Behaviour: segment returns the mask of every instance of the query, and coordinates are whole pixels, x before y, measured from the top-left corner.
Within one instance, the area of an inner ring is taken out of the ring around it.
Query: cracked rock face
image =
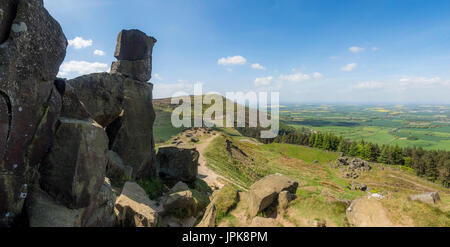
[[[10,225],[14,218],[21,212],[24,200],[28,194],[28,186],[32,181],[34,172],[50,146],[53,136],[55,123],[61,109],[61,98],[53,84],[60,65],[64,59],[67,42],[59,24],[52,18],[44,8],[42,0],[1,0],[0,5],[0,59],[0,189],[0,225]]]

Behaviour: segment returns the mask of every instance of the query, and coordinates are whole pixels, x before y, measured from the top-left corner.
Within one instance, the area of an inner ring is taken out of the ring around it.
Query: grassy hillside
[[[339,201],[343,199],[353,200],[368,194],[359,190],[351,190],[351,184],[365,183],[373,193],[381,193],[387,197],[381,201],[386,208],[394,224],[406,226],[450,226],[450,190],[445,189],[440,186],[420,179],[410,171],[391,166],[372,164],[372,171],[364,173],[357,179],[350,179],[344,178],[340,170],[328,165],[337,158],[339,154],[301,146],[286,144],[262,144],[246,141],[249,140],[235,133],[231,137],[232,130],[225,130],[224,134],[213,141],[204,152],[208,165],[219,174],[229,178],[237,185],[247,188],[254,182],[268,174],[281,173],[295,179],[299,182],[299,188],[297,192],[297,199],[291,203],[289,209],[283,217],[287,226],[310,226],[314,220],[324,220],[328,226],[348,226],[346,215],[346,205]],[[410,201],[407,197],[412,194],[422,193],[428,191],[439,191],[442,202],[435,205],[431,205]],[[240,214],[245,214],[245,206],[239,206],[224,218],[221,224],[225,226],[239,226],[247,224],[238,220]]]

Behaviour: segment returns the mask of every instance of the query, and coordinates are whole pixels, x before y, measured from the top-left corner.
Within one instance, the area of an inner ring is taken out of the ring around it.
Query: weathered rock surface
[[[383,206],[377,199],[364,197],[353,201],[346,211],[347,218],[350,224],[354,226],[361,227],[385,227],[394,226],[388,216],[387,210]]]
[[[70,209],[61,204],[60,204],[44,191],[37,187],[33,191],[28,201],[26,207],[30,225],[32,227],[77,227],[81,226],[81,220],[84,209]]]
[[[119,74],[129,78],[143,82],[146,82],[151,79],[151,62],[152,64],[151,58],[141,60],[133,61],[124,60],[114,61],[111,66],[111,74]]]
[[[152,63],[152,49],[157,40],[152,37],[147,36],[146,34],[138,30],[132,29],[134,30],[122,30],[118,36],[115,57],[119,60],[112,63],[111,70],[112,75],[117,73],[130,78],[143,82],[145,82],[151,79]]]
[[[54,130],[54,124],[58,116],[61,105],[61,100],[53,85],[58,69],[64,58],[67,41],[59,25],[48,13],[44,8],[42,0],[8,0],[0,2],[1,15],[0,32],[0,157],[0,225],[10,225],[16,216],[21,212],[24,200],[27,196],[27,184],[32,183],[37,164],[41,161],[50,146]]]
[[[106,178],[99,193],[98,193],[96,201],[93,201],[89,207],[76,209],[71,209],[61,204],[36,185],[30,197],[27,201],[26,209],[31,227],[79,227],[83,226],[94,227],[112,227],[116,221],[114,209],[114,203],[116,198],[112,191],[109,180]]]
[[[42,164],[40,171],[41,175],[40,185],[44,190],[69,207],[74,208],[78,208],[87,207],[96,197],[98,192],[103,184],[106,170],[107,158],[106,154],[108,142],[107,137],[103,129],[93,121],[85,121],[61,118],[56,134],[53,145],[47,157]]]
[[[277,221],[275,219],[271,218],[266,218],[257,216],[252,219],[252,221],[249,226],[252,227],[278,227],[279,225]]]
[[[119,75],[114,75],[106,73],[93,73],[95,74],[84,75],[68,81],[66,83],[73,87],[78,97],[94,120],[104,127],[106,127],[116,119],[121,114],[123,107],[124,94],[123,85],[124,77]]]
[[[163,197],[162,203],[164,211],[163,215],[164,214],[170,214],[170,213],[175,211],[176,210],[186,210],[185,213],[186,213],[190,216],[196,215],[198,211],[198,206],[199,206],[193,195],[192,191],[188,190],[184,190],[186,191],[181,191],[169,194],[164,199]]]
[[[87,221],[86,226],[91,227],[111,227],[115,225],[116,221],[116,215],[114,210],[115,200],[116,202],[116,197],[112,189],[111,182],[109,178],[105,178],[104,182],[97,196],[97,200],[94,203],[94,209],[92,213]]]
[[[188,185],[180,181],[180,182],[177,183],[170,189],[169,194],[178,192],[183,191],[189,190],[189,189]]]
[[[279,174],[275,174],[267,176],[253,184],[250,188],[249,195],[249,212],[251,217],[253,217],[277,201],[279,193],[285,190],[291,194],[295,195],[299,183],[283,175]]]
[[[171,179],[179,181],[190,182],[195,180],[198,173],[198,166],[199,152],[194,148],[185,148],[170,146],[160,147],[158,151],[156,159],[157,159],[158,169],[160,176],[165,179]]]
[[[61,113],[60,117],[75,119],[82,120],[86,120],[91,118],[90,114],[87,111],[84,105],[79,99],[75,93],[73,88],[69,85],[67,83],[64,87],[64,91],[62,99],[62,106]]]
[[[127,227],[153,227],[157,225],[158,215],[155,209],[154,203],[150,201],[150,200],[144,190],[137,184],[133,182],[126,182],[123,189],[121,195],[117,199],[115,205],[115,211],[120,225]]]
[[[126,165],[133,167],[133,178],[143,178],[151,176],[156,176],[156,165],[154,161],[155,155],[153,133],[153,125],[155,118],[155,114],[152,103],[152,84],[139,82],[131,79],[127,79],[123,81],[124,94],[125,96],[123,103],[123,112],[122,116],[115,120],[107,129],[111,144],[110,149],[118,154]]]
[[[277,207],[278,212],[280,213],[284,212],[287,208],[290,202],[295,199],[296,196],[288,191],[281,191],[278,196],[278,200]]]
[[[144,32],[139,30],[133,29],[131,30],[123,30],[119,33],[115,53],[115,57],[119,60],[126,60],[133,61],[140,60],[148,58],[152,56],[152,50],[155,43],[157,42],[155,38],[147,36]]]
[[[108,150],[108,161],[106,171],[106,176],[112,179],[120,179],[118,180],[126,179],[130,179],[132,178],[133,168],[124,164],[122,159],[114,152],[110,150],[109,152]]]
[[[439,192],[428,192],[430,193],[425,193],[413,195],[412,194],[409,198],[414,201],[418,200],[423,202],[426,203],[434,204],[440,201],[440,197],[438,193]]]

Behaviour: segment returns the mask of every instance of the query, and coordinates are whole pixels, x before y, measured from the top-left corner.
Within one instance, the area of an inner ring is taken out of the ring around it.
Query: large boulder
[[[44,191],[40,189],[38,185],[34,187],[30,197],[27,201],[26,210],[29,221],[30,227],[80,227],[84,226],[93,227],[113,227],[116,221],[116,218],[114,210],[115,196],[112,190],[109,180],[106,178],[98,195],[96,200],[92,202],[92,204],[85,208],[71,209],[60,203]]]
[[[164,211],[163,215],[172,213],[178,210],[185,210],[184,214],[185,213],[190,216],[196,215],[198,211],[198,203],[195,199],[193,193],[189,190],[184,190],[186,191],[181,191],[169,194],[162,199],[162,203]]]
[[[133,168],[133,178],[143,178],[151,176],[156,176],[156,165],[154,161],[155,155],[153,133],[153,125],[155,118],[155,114],[152,102],[152,84],[148,83],[144,83],[126,78],[123,82],[124,93],[123,108],[123,114],[112,123],[107,129],[108,135],[110,139],[110,149],[118,154],[122,159],[125,164]]]
[[[253,184],[250,188],[249,195],[249,212],[251,217],[255,216],[260,212],[272,205],[272,204],[278,200],[278,196],[282,191],[286,191],[293,195],[295,195],[298,186],[298,182],[286,176],[279,174],[276,174],[267,176]]]
[[[156,39],[148,36],[141,31],[133,29],[134,30],[122,30],[118,36],[115,57],[119,60],[112,63],[111,69],[111,73],[123,75],[139,81],[145,82],[151,79],[152,61],[152,51],[153,47],[156,42]]]
[[[122,30],[118,35],[116,48],[114,56],[119,60],[126,60],[133,61],[140,60],[148,58],[152,56],[152,50],[155,43],[157,42],[155,38],[148,36],[143,32],[139,30],[133,29],[129,30]]]
[[[78,208],[87,207],[96,197],[104,181],[107,162],[107,150],[108,140],[103,128],[93,121],[85,121],[61,118],[59,122],[59,126],[57,130],[53,145],[48,155],[42,164],[40,171],[41,175],[40,183],[42,188],[57,199],[69,207],[74,208]]]
[[[29,225],[32,227],[77,227],[81,226],[81,220],[84,209],[71,209],[59,203],[53,198],[44,191],[40,189],[36,186],[30,196],[27,202],[26,208],[29,221]]]
[[[378,199],[374,198],[363,197],[353,201],[346,211],[347,218],[349,223],[353,226],[360,227],[385,227],[394,226],[389,217],[387,211]]]
[[[116,119],[118,118],[122,111],[122,106],[124,98],[123,84],[122,81],[126,80],[123,76],[106,73],[93,73],[95,74],[84,75],[67,81],[67,84],[74,88],[74,90],[80,100],[84,105],[94,120],[104,127],[106,127]]]
[[[21,212],[24,201],[27,196],[27,185],[32,183],[37,166],[50,147],[54,131],[54,125],[57,119],[61,106],[61,99],[53,85],[60,65],[64,59],[67,42],[60,26],[49,14],[43,6],[42,0],[6,0],[0,2],[0,121],[0,225],[10,225],[16,216]]]
[[[428,192],[430,193],[425,193],[413,195],[412,194],[409,198],[414,201],[418,200],[419,201],[426,203],[434,204],[440,201],[440,197],[438,193],[439,192]]]
[[[195,180],[197,176],[198,172],[198,166],[199,152],[194,148],[186,148],[170,146],[166,146],[159,148],[156,159],[157,159],[158,168],[159,174],[162,178],[174,180],[187,182],[191,182]]]
[[[158,215],[156,208],[153,202],[149,198],[143,189],[137,184],[133,182],[126,182],[123,188],[121,195],[117,199],[115,205],[115,211],[118,219],[119,225],[127,227],[153,227],[157,225]]]

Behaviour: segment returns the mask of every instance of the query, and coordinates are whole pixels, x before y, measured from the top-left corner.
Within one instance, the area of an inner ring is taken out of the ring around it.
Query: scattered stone
[[[191,143],[192,142],[196,143],[200,141],[199,138],[195,137],[192,137],[191,139]]]
[[[428,192],[430,193],[425,193],[421,194],[411,195],[409,198],[414,201],[418,200],[419,201],[426,203],[434,204],[439,202],[440,201],[440,197],[438,193],[439,192]]]
[[[126,227],[155,227],[157,224],[158,214],[155,209],[154,203],[150,201],[149,197],[141,187],[137,183],[131,182],[126,182],[123,188],[121,195],[117,199],[115,205],[115,210],[119,224]]]
[[[249,209],[250,216],[253,217],[268,207],[277,200],[280,192],[285,191],[295,195],[299,183],[283,175],[277,174],[267,176],[253,184],[250,188]]]
[[[160,147],[156,159],[158,164],[158,168],[160,176],[165,179],[169,179],[186,182],[191,182],[195,180],[197,176],[198,172],[198,166],[199,152],[194,148],[184,148],[169,146],[164,147]]]
[[[363,183],[362,183],[358,185],[359,189],[362,191],[366,191],[367,189],[367,185]]]

